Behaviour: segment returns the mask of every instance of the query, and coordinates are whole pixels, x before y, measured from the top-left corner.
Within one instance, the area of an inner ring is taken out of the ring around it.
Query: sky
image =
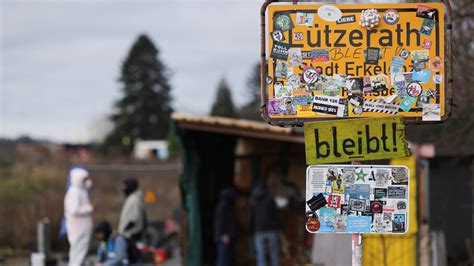
[[[23,135],[62,142],[84,142],[100,138],[110,126],[105,120],[113,111],[113,103],[121,97],[121,85],[118,81],[120,67],[134,41],[139,34],[146,33],[160,50],[159,57],[171,72],[170,79],[172,86],[173,106],[176,111],[194,114],[207,114],[214,100],[218,82],[224,76],[230,84],[235,104],[242,105],[248,100],[246,82],[253,66],[258,62],[260,50],[259,10],[262,2],[253,0],[221,1],[210,0],[200,1],[181,0],[161,1],[9,1],[1,0],[0,99],[0,137],[16,138]]]

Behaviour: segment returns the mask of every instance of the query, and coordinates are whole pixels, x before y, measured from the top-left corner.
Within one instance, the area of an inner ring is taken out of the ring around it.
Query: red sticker
[[[310,217],[310,218],[307,219],[306,224],[306,228],[308,232],[312,233],[316,233],[320,228],[320,223],[318,219]]]

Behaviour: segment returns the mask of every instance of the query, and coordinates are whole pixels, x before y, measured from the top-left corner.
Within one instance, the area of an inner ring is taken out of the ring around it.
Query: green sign
[[[402,117],[391,117],[389,118],[377,118],[359,119],[305,123],[304,132],[305,130],[306,161],[308,165],[315,164],[336,163],[341,162],[386,159],[409,156],[411,154],[405,139],[405,127]]]

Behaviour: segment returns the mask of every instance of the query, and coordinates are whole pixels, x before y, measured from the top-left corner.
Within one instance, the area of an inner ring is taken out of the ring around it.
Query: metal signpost
[[[261,115],[269,124],[281,126],[304,126],[307,168],[306,185],[306,230],[311,233],[352,233],[352,265],[362,265],[362,234],[404,234],[408,231],[409,189],[410,172],[406,166],[374,165],[358,165],[357,161],[386,159],[409,156],[410,152],[405,137],[405,123],[429,123],[445,121],[450,115],[452,103],[452,89],[451,42],[445,31],[450,29],[450,6],[448,2],[446,15],[444,3],[382,4],[336,4],[306,3],[281,3],[267,0],[261,8]],[[325,164],[353,161],[353,165],[329,165]],[[448,22],[445,26],[445,15]]]

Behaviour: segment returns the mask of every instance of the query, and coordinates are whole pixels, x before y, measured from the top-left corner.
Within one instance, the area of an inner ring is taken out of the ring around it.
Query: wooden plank
[[[341,162],[386,159],[410,156],[410,153],[405,137],[405,127],[402,117],[389,117],[385,118],[353,119],[347,120],[306,123],[304,129],[305,133],[306,161],[308,165],[315,164],[336,163]]]

